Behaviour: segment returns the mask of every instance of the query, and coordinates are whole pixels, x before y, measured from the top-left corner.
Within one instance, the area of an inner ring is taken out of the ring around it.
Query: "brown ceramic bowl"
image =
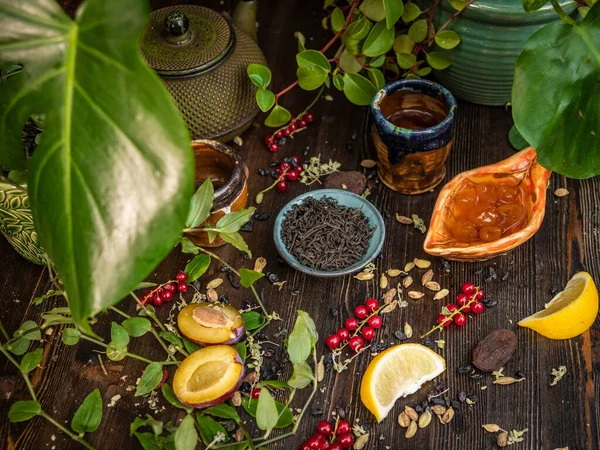
[[[218,247],[226,243],[218,237],[210,244],[207,233],[201,230],[206,224],[215,225],[221,217],[229,213],[244,209],[247,205],[248,189],[248,168],[239,155],[232,149],[226,145],[216,141],[208,140],[196,140],[191,142],[195,157],[195,177],[196,189],[209,177],[212,181],[215,191],[214,203],[209,218],[194,231],[185,233],[185,236],[198,246],[207,247]]]

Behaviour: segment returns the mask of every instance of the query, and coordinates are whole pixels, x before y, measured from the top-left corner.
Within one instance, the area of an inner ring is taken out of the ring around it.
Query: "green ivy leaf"
[[[196,430],[194,418],[192,415],[188,414],[182,421],[179,426],[175,432],[175,446],[176,450],[195,450],[197,446],[198,436]]]
[[[190,414],[193,410],[193,409],[182,404],[177,398],[171,386],[167,383],[163,383],[161,387],[161,391],[166,400],[173,406],[179,409],[185,410]]]
[[[102,418],[102,409],[103,405],[102,398],[98,387],[88,394],[76,412],[71,422],[71,428],[78,433],[82,434],[95,431],[100,425]]]
[[[546,4],[549,0],[522,0],[522,4],[523,8],[526,12],[532,12],[536,11]]]
[[[20,364],[20,369],[23,374],[26,375],[31,371],[35,369],[40,363],[42,359],[42,355],[43,353],[41,348],[39,348],[34,351],[25,354]]]
[[[419,7],[414,3],[407,3],[404,7],[402,14],[402,20],[406,23],[411,22],[417,18],[421,13],[421,11]]]
[[[293,415],[292,411],[282,403],[276,401],[275,403],[277,410],[278,414],[282,414],[274,428],[284,428],[288,426],[294,422]],[[241,402],[243,408],[250,416],[255,418],[257,414],[257,400],[251,399],[249,402],[245,400]],[[262,397],[262,390],[261,395]]]
[[[186,228],[195,228],[199,226],[210,216],[210,212],[212,208],[214,195],[214,188],[211,179],[207,178],[197,190],[192,197],[190,207],[186,221]]]
[[[166,341],[170,343],[183,348],[183,343],[181,339],[175,333],[168,331],[161,331],[159,334],[160,337]]]
[[[288,110],[283,107],[279,105],[275,105],[271,112],[265,121],[265,125],[269,127],[273,127],[277,128],[287,123],[291,119],[291,114]]]
[[[402,15],[404,6],[402,0],[383,0],[384,7],[386,14],[386,25],[388,29],[393,30],[394,26],[398,21]]]
[[[62,331],[61,338],[62,342],[66,345],[73,345],[77,344],[81,335],[80,331],[74,328],[67,328]]]
[[[406,34],[397,36],[394,42],[393,47],[393,51],[396,53],[411,53],[414,47],[415,42]]]
[[[355,40],[360,41],[366,38],[370,30],[371,30],[372,24],[366,17],[363,17],[357,20],[356,20],[349,25],[346,32],[351,38]]]
[[[304,388],[314,381],[314,378],[312,370],[309,365],[305,362],[301,362],[293,365],[293,372],[291,377],[288,381],[289,386],[293,388],[300,389]]]
[[[362,70],[362,66],[356,59],[355,55],[350,54],[345,48],[340,57],[340,68],[345,72],[358,72]],[[364,64],[364,57],[360,56],[359,59],[363,60]],[[335,75],[334,77],[334,86],[335,84]],[[338,73],[337,75],[342,75]],[[342,86],[343,88],[343,81]]]
[[[248,269],[244,268],[239,268],[240,278],[240,282],[243,287],[248,288],[254,284],[258,280],[264,277],[265,274]]]
[[[460,43],[460,39],[459,35],[455,32],[450,30],[443,30],[435,35],[435,41],[437,45],[444,49],[452,49],[456,47]]]
[[[314,66],[309,68],[299,67],[296,73],[298,81],[299,86],[304,90],[311,91],[319,88],[326,80],[328,76],[328,72],[318,66]]]
[[[376,22],[383,21],[386,17],[386,13],[383,0],[364,0],[360,5],[359,9],[366,16],[370,19]]]
[[[345,18],[343,13],[340,9],[336,7],[332,13],[331,20],[331,26],[334,33],[337,33],[344,27],[345,23]]]
[[[9,421],[13,423],[26,421],[37,415],[41,414],[41,408],[40,404],[36,401],[18,401],[12,405],[8,413]]]
[[[369,105],[377,91],[374,85],[366,78],[356,73],[345,72],[344,77],[344,87],[343,89],[346,96],[352,103],[363,106],[365,105]]]
[[[462,11],[465,7],[467,3],[467,0],[449,0],[450,5],[456,10],[458,11]]]
[[[380,55],[374,58],[369,61],[369,66],[373,68],[377,68],[382,67],[385,61],[385,55]]]
[[[296,55],[296,60],[299,68],[309,68],[318,67],[328,72],[331,70],[331,66],[326,56],[319,51],[315,50],[306,50],[301,52]]]
[[[256,101],[261,111],[265,112],[271,109],[275,102],[275,96],[273,92],[269,90],[263,88],[259,88],[256,92]]]
[[[385,22],[382,21],[375,24],[368,36],[363,46],[363,54],[369,57],[375,57],[384,54],[392,48],[394,41],[394,29],[388,29]]]
[[[422,19],[413,23],[410,27],[408,32],[408,36],[415,42],[422,42],[427,36],[427,19]]]
[[[260,327],[264,322],[261,315],[255,311],[248,311],[242,313],[242,317],[244,324],[244,326],[247,331],[251,331]]]
[[[416,63],[416,57],[414,54],[410,53],[398,53],[396,56],[397,62],[399,66],[403,69],[409,69],[413,67]]]
[[[239,250],[247,254],[252,258],[252,254],[247,244],[244,240],[242,236],[237,232],[233,233],[219,233],[219,236],[226,242],[232,245]]]
[[[227,214],[219,219],[215,227],[221,233],[232,233],[236,232],[251,219],[256,210],[255,206]]]
[[[343,90],[343,75],[339,73],[338,73],[333,76],[333,83],[336,88],[337,89],[341,91]]]
[[[111,328],[111,341],[114,346],[117,350],[124,351],[129,343],[129,335],[125,328],[117,323],[112,321]]]
[[[515,125],[513,124],[509,132],[508,138],[511,145],[517,150],[522,150],[530,146],[527,142],[519,132]]]
[[[135,396],[139,396],[147,394],[152,391],[158,386],[162,379],[163,374],[162,369],[162,364],[158,362],[153,362],[147,365],[139,381],[136,389]]]
[[[385,85],[385,78],[381,70],[375,68],[371,68],[371,69],[368,73],[368,77],[378,90],[384,87]]]
[[[191,283],[201,277],[208,269],[210,265],[211,260],[210,256],[205,254],[201,254],[194,257],[186,266],[184,270],[188,277],[186,282]]]
[[[258,401],[256,412],[256,422],[258,427],[262,430],[264,430],[268,433],[275,427],[278,421],[279,414],[274,400],[268,389],[262,389]]]
[[[433,69],[438,70],[443,70],[450,66],[451,62],[450,58],[447,54],[440,52],[429,52],[426,58],[428,63]]]
[[[248,76],[251,80],[257,87],[266,89],[269,85],[271,81],[271,73],[270,69],[266,66],[258,64],[250,64],[247,69]]]
[[[181,251],[184,253],[194,254],[198,254],[200,250],[199,249],[196,245],[191,242],[188,238],[183,237],[180,239],[181,247]]]
[[[225,403],[223,403],[207,408],[202,411],[203,414],[209,415],[223,419],[228,420],[233,420],[238,424],[242,421],[236,410],[231,406]]]
[[[145,333],[150,331],[152,327],[151,323],[148,319],[141,317],[133,317],[123,321],[121,324],[125,329],[130,336],[135,338],[143,336]]]
[[[208,445],[214,440],[218,433],[223,433],[223,435],[227,436],[227,433],[224,427],[210,416],[204,415],[204,413],[196,414],[196,418],[201,439],[204,444]]]

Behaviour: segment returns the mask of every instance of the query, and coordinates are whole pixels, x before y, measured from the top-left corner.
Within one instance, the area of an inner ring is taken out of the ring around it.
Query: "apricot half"
[[[200,349],[186,358],[176,370],[173,381],[173,390],[178,399],[184,404],[193,408],[206,408],[222,402],[228,398],[238,389],[244,376],[244,364],[234,347],[226,345],[216,345]]]
[[[177,321],[178,327],[183,335],[191,341],[201,345],[228,344],[232,344],[238,342],[243,335],[245,330],[244,325],[240,311],[231,306],[218,303],[202,302],[204,303],[191,304],[182,309],[178,315]]]

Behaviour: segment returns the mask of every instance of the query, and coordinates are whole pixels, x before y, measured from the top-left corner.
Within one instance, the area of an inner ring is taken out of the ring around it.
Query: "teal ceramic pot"
[[[523,10],[521,0],[477,0],[458,16],[446,29],[452,30],[460,34],[461,42],[454,50],[440,50],[448,53],[452,60],[452,64],[448,69],[435,72],[436,76],[455,96],[474,103],[486,105],[504,105],[510,101],[516,59],[530,36],[543,26],[560,20],[549,3],[536,12],[528,13]],[[434,17],[434,24],[437,30],[456,11],[447,0],[443,0]],[[573,1],[561,1],[561,6],[569,13],[575,9],[576,5]]]

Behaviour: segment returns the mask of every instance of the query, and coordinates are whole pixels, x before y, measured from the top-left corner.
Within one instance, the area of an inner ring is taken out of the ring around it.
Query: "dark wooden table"
[[[406,399],[400,400],[385,421],[378,425],[360,402],[358,392],[361,375],[372,358],[365,352],[342,374],[327,373],[311,409],[322,409],[322,415],[306,417],[296,436],[270,446],[275,449],[298,448],[301,441],[313,433],[316,423],[337,407],[347,408],[348,416],[372,430],[368,449],[494,449],[496,437],[483,431],[481,424],[496,423],[507,430],[528,428],[524,441],[513,448],[549,450],[562,447],[577,450],[600,448],[600,320],[579,338],[554,342],[516,325],[518,320],[540,309],[576,271],[587,270],[600,282],[600,247],[597,242],[599,228],[600,178],[578,182],[554,175],[550,181],[545,221],[533,239],[505,255],[485,263],[452,263],[450,274],[443,270],[439,260],[432,261],[437,280],[455,296],[462,281],[471,280],[481,285],[499,304],[469,322],[465,328],[450,328],[442,334],[447,346],[437,351],[447,359],[447,371],[436,380],[446,380],[453,398],[461,391],[476,394],[479,400],[472,406],[463,405],[450,425],[444,426],[436,421],[409,441],[395,420],[404,405],[422,401],[435,382]],[[108,375],[103,374],[93,345],[83,342],[72,348],[61,344],[59,327],[43,338],[44,359],[31,378],[44,408],[62,422],[68,422],[85,395],[98,386],[104,399],[104,418],[99,429],[88,438],[99,449],[140,447],[128,434],[132,418],[149,412],[148,405],[125,390],[140,374],[144,364],[129,358],[120,363],[107,363]],[[376,282],[361,282],[350,277],[317,280],[296,272],[279,261],[272,239],[273,217],[286,202],[306,191],[306,186],[294,182],[286,194],[270,192],[258,210],[271,213],[271,219],[256,223],[251,234],[244,234],[254,255],[268,259],[268,269],[287,282],[281,290],[266,281],[260,283],[269,310],[276,310],[284,320],[272,324],[266,333],[271,337],[281,329],[291,329],[297,308],[305,310],[314,318],[322,338],[335,331],[356,306],[370,296],[382,296]],[[267,129],[261,126],[246,132],[240,152],[251,168],[250,189],[252,195],[272,181],[254,174],[255,170],[285,156],[320,155],[342,162],[342,169],[355,170],[362,159],[373,157],[365,139],[366,108],[351,106],[336,90],[330,92],[335,101],[321,101],[314,109],[315,123],[275,155],[266,151],[262,141]],[[282,88],[294,78],[296,45],[292,32],[303,31],[309,47],[320,48],[329,36],[320,26],[322,1],[261,1],[259,39],[274,74],[275,88]],[[513,153],[506,137],[511,124],[511,112],[502,107],[492,108],[459,102],[455,144],[447,164],[447,179],[463,171],[503,159]],[[0,238],[0,319],[11,332],[25,319],[40,321],[40,313],[63,303],[51,299],[40,306],[32,306],[29,301],[50,289],[47,271],[20,258],[4,239]],[[388,232],[382,257],[376,260],[378,271],[401,267],[414,257],[423,257],[423,234],[394,220],[394,215],[416,213],[428,222],[439,190],[415,197],[399,195],[374,180],[370,199],[384,215]],[[0,360],[0,447],[4,449],[70,449],[79,447],[42,418],[19,424],[9,424],[6,413],[14,400],[28,399],[27,389],[15,370],[4,358]],[[504,368],[509,376],[519,369],[527,380],[510,386],[493,386],[491,375],[478,382],[457,373],[457,367],[470,361],[471,348],[491,330],[502,327],[513,330],[519,339],[516,355]],[[409,306],[386,316],[380,335],[388,343],[397,343],[393,333],[409,321],[417,337],[432,326],[442,305],[428,297],[421,301],[409,301]],[[189,257],[175,250],[156,270],[149,280],[166,280],[184,267]],[[150,339],[136,339],[130,350],[159,360],[162,350]],[[296,92],[285,97],[284,105],[297,112],[310,101],[310,93]],[[107,338],[114,313],[99,314],[95,331]],[[221,248],[218,253],[236,266],[251,265],[231,248]],[[231,288],[226,281],[224,291],[237,306],[249,293]],[[567,373],[557,386],[550,387],[552,369],[565,364]],[[181,412],[170,408],[156,416],[165,421],[181,419]],[[559,199],[551,194],[558,187],[568,188],[569,196]],[[136,310],[128,298],[120,306],[131,314]],[[106,407],[116,393],[123,397],[114,407]],[[499,278],[485,283],[491,266]],[[290,376],[289,366],[283,366],[282,380]],[[64,1],[70,12],[78,1]],[[340,317],[333,318],[331,309],[339,309]],[[321,340],[318,350],[326,351]],[[499,279],[508,272],[507,281]],[[214,263],[211,272],[219,271]]]

